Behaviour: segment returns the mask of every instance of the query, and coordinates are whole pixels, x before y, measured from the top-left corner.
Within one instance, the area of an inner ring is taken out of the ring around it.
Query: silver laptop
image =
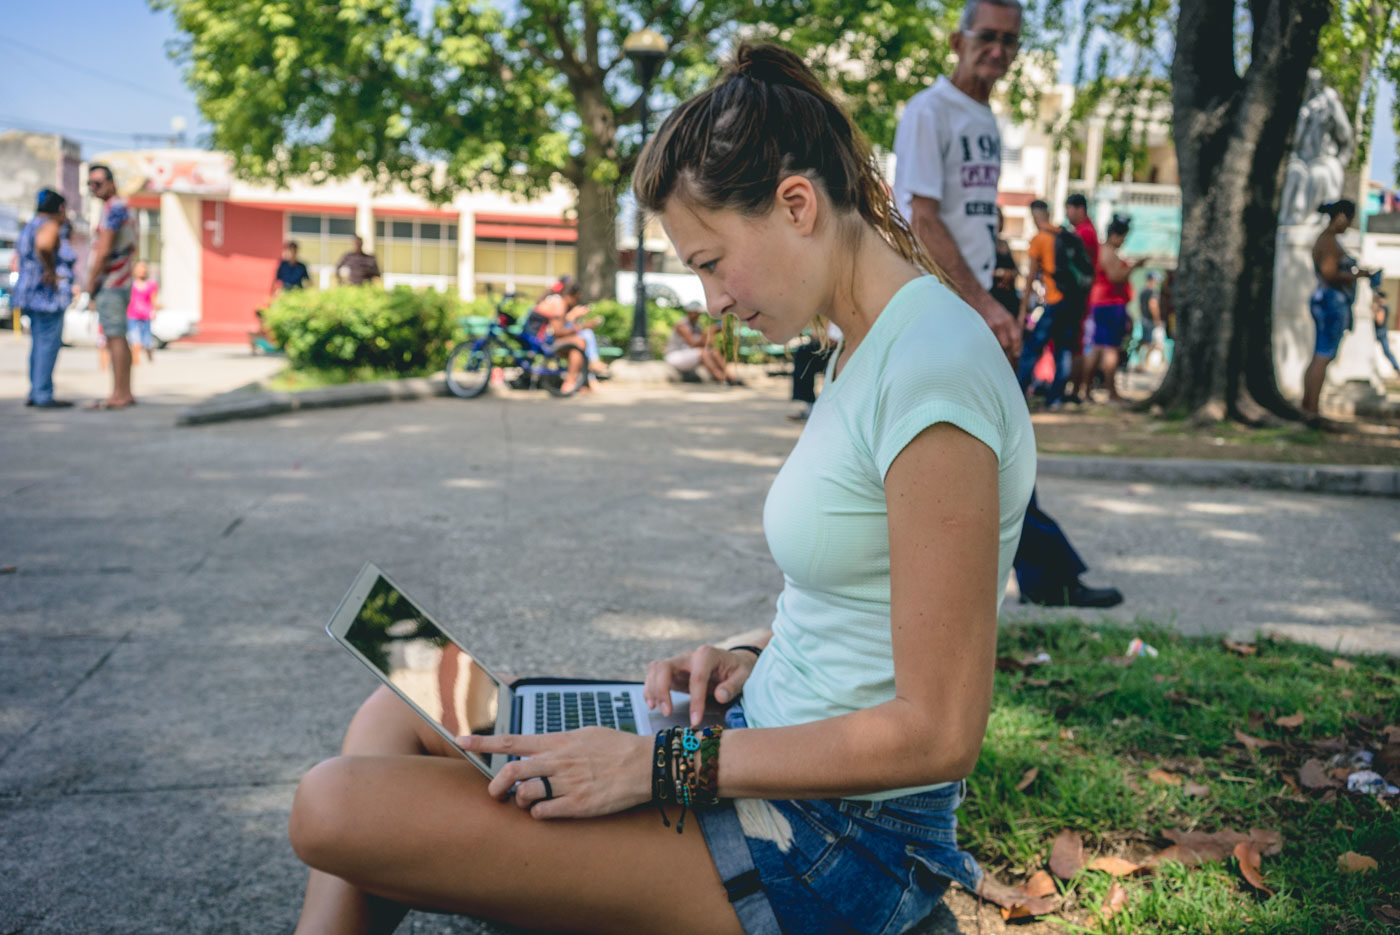
[[[509,685],[494,674],[468,649],[413,602],[373,564],[365,564],[325,629],[332,637],[355,656],[467,759],[491,777],[510,759],[504,755],[482,755],[459,750],[454,739],[465,734],[541,734],[599,725],[649,736],[666,727],[688,724],[688,694],[672,691],[673,713],[667,717],[646,708],[640,682],[572,682],[568,680],[529,679]]]

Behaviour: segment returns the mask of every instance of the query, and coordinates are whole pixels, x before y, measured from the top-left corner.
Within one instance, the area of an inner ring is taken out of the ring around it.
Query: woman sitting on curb
[[[698,380],[697,369],[703,365],[717,383],[724,383],[730,386],[741,386],[746,385],[737,376],[733,365],[724,360],[720,352],[713,344],[715,330],[714,326],[702,327],[698,321],[703,310],[700,302],[689,302],[684,308],[685,315],[672,329],[664,355],[665,361],[678,371],[684,378],[692,374]]]
[[[717,85],[675,108],[641,153],[633,182],[640,205],[659,216],[678,253],[700,275],[712,315],[733,315],[777,344],[792,339],[818,314],[842,328],[829,383],[770,490],[764,512],[765,535],[785,579],[770,633],[751,647],[703,647],[649,665],[644,692],[650,706],[671,713],[670,690],[689,689],[692,726],[714,705],[729,705],[726,729],[669,729],[651,737],[598,727],[538,736],[474,736],[460,739],[463,750],[520,755],[488,782],[386,688],[370,697],[350,724],[340,756],[317,766],[301,781],[291,813],[291,844],[312,870],[299,926],[301,932],[390,931],[410,906],[465,913],[549,931],[697,933],[907,932],[934,911],[951,879],[976,889],[981,871],[956,845],[956,809],[982,744],[990,709],[999,607],[1035,476],[1035,443],[1027,410],[999,344],[978,314],[940,280],[891,200],[868,144],[798,56],[775,46],[744,46]]]

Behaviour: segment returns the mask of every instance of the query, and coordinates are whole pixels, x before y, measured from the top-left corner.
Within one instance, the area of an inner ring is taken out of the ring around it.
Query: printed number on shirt
[[[983,161],[1000,161],[1000,152],[999,139],[990,135],[985,134],[977,136],[977,156]],[[974,158],[971,142],[967,136],[960,137],[965,162],[971,162]]]

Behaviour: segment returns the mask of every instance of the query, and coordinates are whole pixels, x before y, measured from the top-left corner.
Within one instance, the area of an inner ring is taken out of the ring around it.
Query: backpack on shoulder
[[[1087,297],[1094,281],[1095,271],[1084,243],[1077,233],[1062,225],[1055,233],[1055,269],[1052,277],[1059,291],[1067,296]]]

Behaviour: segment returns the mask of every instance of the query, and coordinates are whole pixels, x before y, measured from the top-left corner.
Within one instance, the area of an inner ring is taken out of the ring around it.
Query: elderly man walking
[[[999,127],[988,103],[995,85],[1006,73],[1020,48],[1023,12],[1020,0],[968,0],[950,45],[958,62],[951,77],[944,77],[909,100],[895,136],[895,201],[933,260],[943,269],[962,296],[987,322],[1013,362],[1019,350],[1022,325],[991,294],[998,232],[996,212],[1001,163]],[[1123,601],[1117,589],[1088,587],[1079,578],[1087,568],[1053,519],[1040,510],[1033,492],[1014,566],[1023,600],[1053,606],[1110,607]]]
[[[113,374],[113,389],[108,397],[91,405],[89,409],[106,410],[127,408],[135,404],[131,386],[132,355],[127,338],[127,312],[131,296],[138,239],[137,222],[124,200],[118,196],[114,176],[107,166],[96,163],[89,168],[87,185],[92,195],[103,202],[103,208],[89,262],[87,290],[93,301],[105,339]]]

